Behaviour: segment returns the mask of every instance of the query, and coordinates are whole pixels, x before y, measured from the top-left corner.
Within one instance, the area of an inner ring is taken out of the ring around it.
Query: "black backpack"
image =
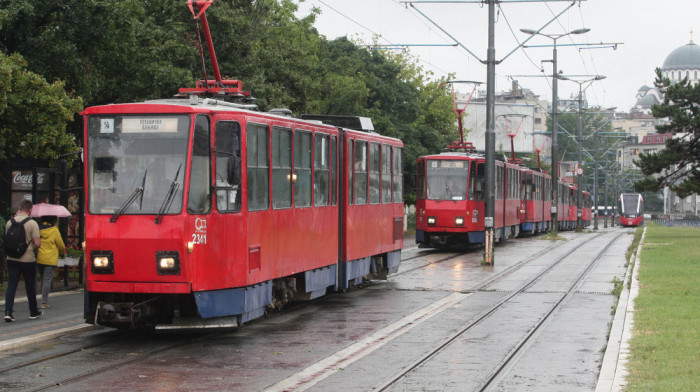
[[[14,218],[11,218],[11,225],[5,234],[4,241],[4,247],[6,255],[13,258],[18,258],[22,257],[30,244],[26,240],[26,236],[24,224],[32,218],[28,217],[21,222],[17,222]]]

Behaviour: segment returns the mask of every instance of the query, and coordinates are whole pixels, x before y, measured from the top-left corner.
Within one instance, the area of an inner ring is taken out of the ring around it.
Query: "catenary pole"
[[[491,265],[494,263],[493,247],[494,243],[495,187],[495,117],[495,67],[496,63],[495,54],[495,4],[496,0],[488,0],[488,38],[487,61],[487,105],[486,118],[485,151],[486,169],[485,167],[486,185],[485,214],[484,224],[485,226],[485,243],[484,260],[486,264]]]

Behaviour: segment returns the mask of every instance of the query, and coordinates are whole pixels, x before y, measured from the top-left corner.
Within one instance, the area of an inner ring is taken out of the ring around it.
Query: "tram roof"
[[[242,112],[254,115],[275,118],[282,120],[299,122],[316,125],[320,125],[360,132],[389,139],[400,140],[392,137],[385,136],[375,132],[370,118],[355,116],[337,116],[304,114],[301,118],[289,116],[292,111],[277,109],[266,112],[256,111],[257,105],[247,104],[239,104],[208,98],[204,99],[198,97],[190,99],[182,98],[171,98],[152,100],[142,102],[111,104],[88,107],[80,115],[105,114],[112,114],[116,112],[145,113],[161,112],[172,113],[194,113],[202,110],[219,111]]]

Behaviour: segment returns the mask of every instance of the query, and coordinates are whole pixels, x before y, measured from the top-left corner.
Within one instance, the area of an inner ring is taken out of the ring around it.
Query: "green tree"
[[[41,76],[27,70],[25,61],[18,53],[10,56],[0,53],[0,161],[20,156],[56,160],[60,154],[75,152],[78,148],[75,138],[66,131],[66,125],[74,120],[75,115],[83,109],[82,99],[69,96],[64,89],[64,83],[60,81],[49,83]]]
[[[184,3],[167,0],[143,1],[139,0],[106,1],[102,0],[26,1],[0,0],[0,8],[5,11],[6,16],[0,36],[0,44],[6,53],[21,53],[26,60],[29,69],[49,80],[65,80],[66,89],[82,97],[87,105],[125,102],[170,96],[180,87],[191,83],[198,61],[196,47],[191,44],[194,22]]]
[[[635,183],[636,191],[649,190],[657,191],[667,186],[681,198],[694,194],[700,193],[700,84],[690,82],[687,78],[675,84],[671,84],[670,80],[662,76],[661,70],[657,68],[655,85],[664,95],[663,103],[652,106],[652,114],[657,118],[668,118],[669,122],[656,127],[658,133],[673,133],[673,138],[666,141],[666,148],[657,152],[648,154],[642,153],[635,162],[647,177]]]
[[[252,92],[261,110],[286,106],[296,114],[313,113],[368,116],[372,118],[377,132],[405,140],[404,169],[409,176],[414,172],[415,158],[419,155],[438,152],[455,137],[450,98],[443,80],[431,81],[430,76],[410,56],[363,49],[344,38],[328,41],[312,27],[319,10],[314,8],[308,16],[296,17],[297,3],[291,0],[263,0],[253,1],[217,2],[206,10],[222,78],[243,80],[243,88]],[[9,53],[20,53],[27,59],[27,68],[51,80],[65,80],[66,89],[83,98],[87,106],[168,97],[206,75],[211,80],[213,74],[205,48],[205,62],[199,59],[199,43],[204,39],[197,35],[192,15],[183,3],[170,0],[124,0],[116,2],[101,0],[78,0],[27,2],[0,0],[0,8],[5,11],[7,28],[0,31],[0,47]],[[79,137],[80,130],[77,122],[73,134]]]

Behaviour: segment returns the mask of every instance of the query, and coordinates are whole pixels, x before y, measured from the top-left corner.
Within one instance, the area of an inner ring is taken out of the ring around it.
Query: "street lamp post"
[[[557,45],[556,43],[559,38],[572,34],[584,34],[591,30],[587,28],[582,28],[573,30],[569,32],[560,34],[544,34],[538,31],[530,29],[520,29],[521,32],[532,35],[540,35],[549,38],[553,40],[553,53],[551,62],[553,67],[552,75],[553,79],[552,86],[552,157],[552,179],[551,196],[552,200],[551,215],[552,220],[551,227],[551,233],[557,236],[558,228],[558,181],[559,177],[558,156],[558,95]]]
[[[611,177],[609,171],[610,171],[608,165],[608,158],[610,154],[606,151],[605,158],[605,183],[604,188],[605,204],[604,227],[605,228],[609,227],[608,226],[607,221],[608,210],[607,208],[609,204],[608,203],[608,183]]]
[[[597,75],[595,77],[582,80],[574,80],[564,76],[558,76],[558,78],[564,80],[572,81],[579,84],[578,107],[578,158],[577,181],[577,225],[576,230],[578,231],[582,230],[582,180],[583,172],[582,159],[583,161],[582,144],[583,140],[582,133],[583,124],[582,115],[582,95],[585,90],[582,86],[586,83],[590,83],[586,88],[586,89],[595,81],[605,79],[605,76]]]
[[[594,212],[593,216],[594,222],[594,230],[598,230],[598,175],[599,153],[598,149],[598,145],[597,128],[595,128],[593,132],[594,144],[594,183],[593,187],[594,203]]]

